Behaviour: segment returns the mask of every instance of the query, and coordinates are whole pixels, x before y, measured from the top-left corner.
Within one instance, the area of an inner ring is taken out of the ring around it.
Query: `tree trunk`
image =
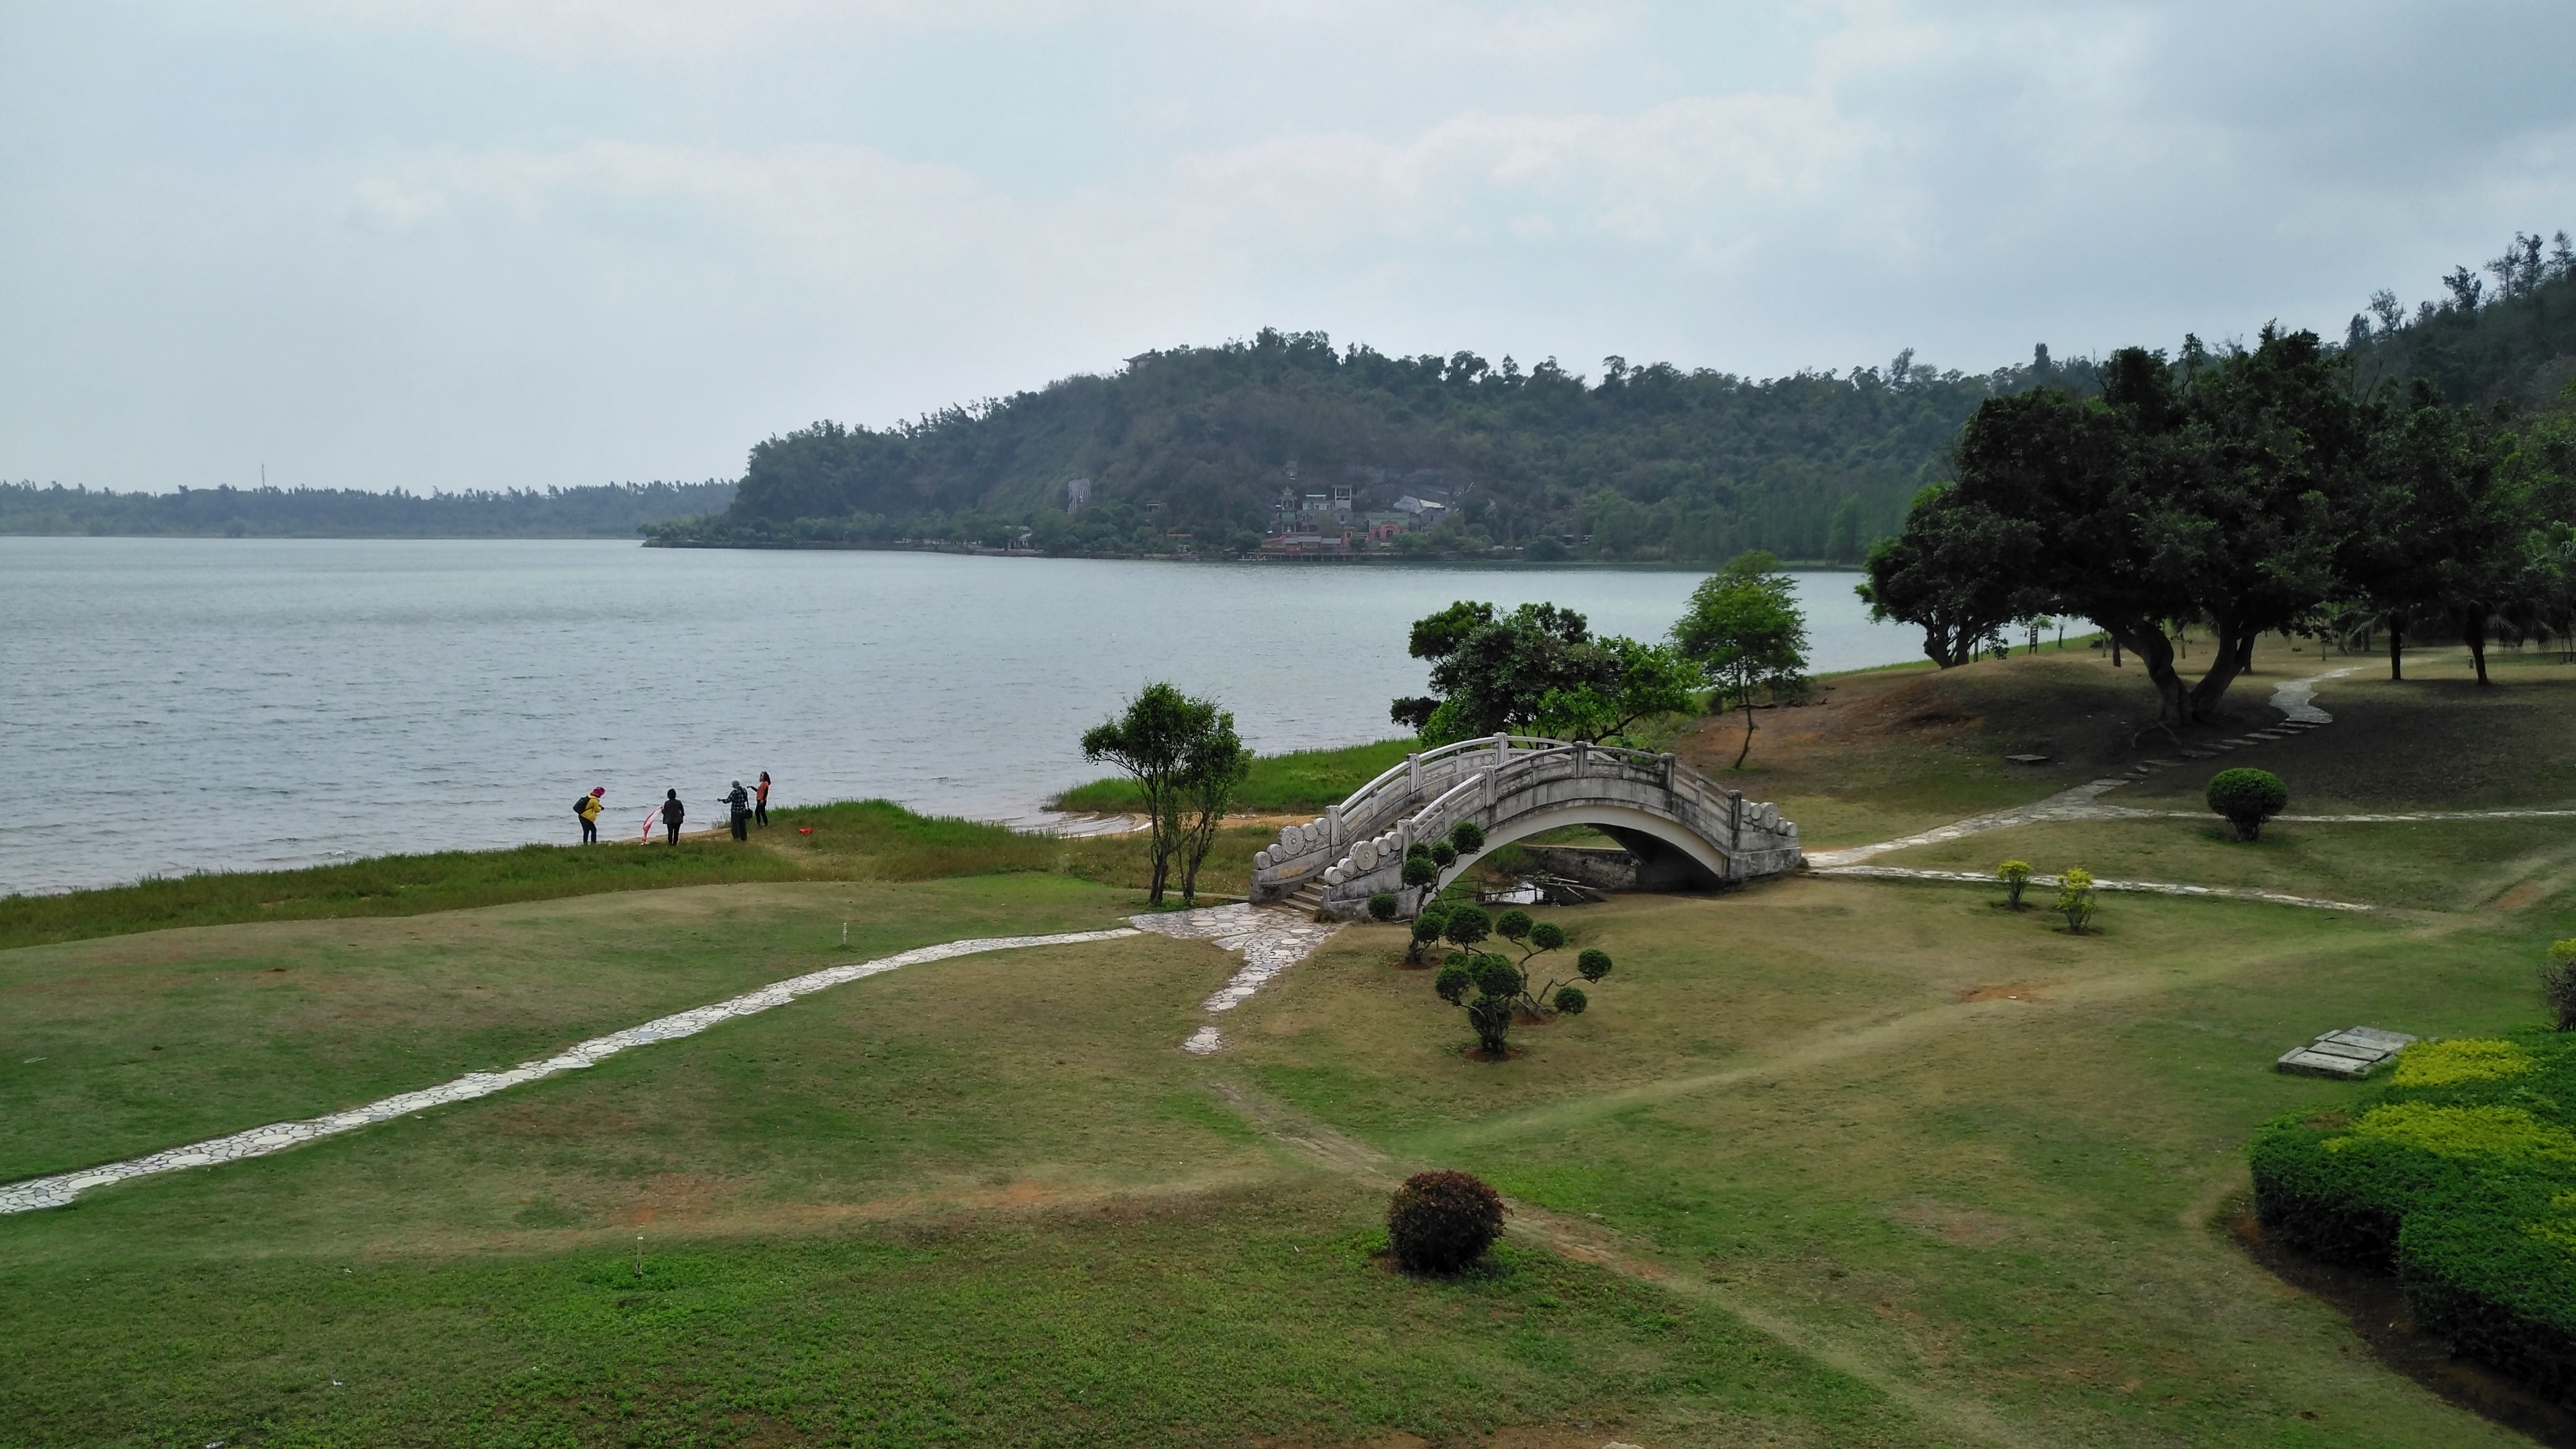
[[[2240,630],[2220,623],[2216,628],[2215,657],[2211,665],[2191,691],[2189,701],[2192,723],[2206,722],[2234,680],[2250,661],[2255,631],[2249,628]]]
[[[2254,651],[2258,636],[2257,631],[2247,630],[2238,651],[2235,663],[2236,672],[2240,674],[2252,672],[2254,667]]]
[[[2111,634],[2111,661],[2116,669],[2124,667],[2122,656],[2122,644],[2118,632],[2114,631]]]
[[[2390,668],[2392,681],[2402,681],[2402,625],[2392,619],[2388,629]]]
[[[1755,728],[1753,705],[1748,691],[1743,707],[1745,716],[1745,733],[1742,747],[1733,768],[1740,769],[1748,756]]]
[[[2174,668],[2174,645],[2161,630],[2153,627],[2136,627],[2113,632],[2115,647],[2125,632],[2131,651],[2139,656],[2159,695],[2159,722],[2168,728],[2182,728],[2193,720],[2189,692]]]
[[[2487,625],[2491,616],[2483,603],[2471,603],[2460,611],[2462,633],[2472,655],[2477,681],[2482,686],[2490,685],[2486,664]]]

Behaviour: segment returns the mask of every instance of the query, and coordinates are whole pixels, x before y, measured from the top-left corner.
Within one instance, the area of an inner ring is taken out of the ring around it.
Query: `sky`
[[[1757,376],[1917,360],[1974,372],[2029,357],[2252,335],[2269,319],[2337,334],[2375,288],[2429,298],[2447,269],[2495,257],[2517,230],[2576,230],[2576,5],[2305,3],[1649,3],[1645,0],[632,0],[0,0],[0,478],[152,491],[235,484],[455,490],[737,476],[751,443],[824,417],[873,426],[1118,365],[1129,354],[1287,328],[1403,354],[1466,350],[1598,376],[1605,355]]]

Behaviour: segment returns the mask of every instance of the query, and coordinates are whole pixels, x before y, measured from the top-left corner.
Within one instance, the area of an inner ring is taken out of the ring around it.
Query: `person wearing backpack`
[[[586,795],[577,798],[575,813],[580,823],[584,844],[596,844],[598,839],[597,821],[604,807],[604,787],[596,787]]]
[[[661,817],[666,829],[668,844],[676,847],[679,837],[681,825],[685,817],[685,808],[674,790],[666,791],[666,799],[660,808]]]

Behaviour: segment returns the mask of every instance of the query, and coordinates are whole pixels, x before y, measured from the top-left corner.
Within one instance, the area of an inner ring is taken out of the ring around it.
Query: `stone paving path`
[[[565,1071],[585,1068],[626,1049],[694,1035],[718,1023],[768,1010],[808,994],[904,967],[986,952],[1103,941],[1138,936],[1136,928],[1116,928],[1096,931],[962,940],[914,949],[868,962],[832,967],[778,982],[749,993],[576,1044],[551,1057],[522,1063],[504,1072],[471,1073],[439,1085],[394,1096],[319,1118],[274,1124],[129,1160],[0,1186],[0,1214],[63,1206],[88,1189],[157,1173],[258,1157],[440,1105],[472,1100]]]
[[[2208,759],[2223,751],[2249,747],[2331,724],[2332,716],[2314,704],[2317,683],[2357,672],[2357,664],[2286,681],[2276,687],[2269,703],[2287,716],[2281,725],[2217,744],[2214,750],[2181,750],[2181,756],[2145,760],[2125,774],[2093,780],[2029,804],[1991,812],[1920,833],[1862,846],[1806,852],[1807,866],[1821,874],[1844,870],[1880,855],[2023,824],[2062,820],[2140,818],[2190,812],[2153,812],[2106,805],[2099,798],[2107,792],[2180,764],[2183,758]]]
[[[1213,940],[1220,948],[1243,953],[1245,965],[1202,1005],[1212,1015],[1229,1011],[1243,1003],[1284,970],[1302,960],[1341,929],[1342,923],[1318,923],[1294,910],[1273,906],[1231,904],[1172,914],[1142,915],[1131,918],[1139,928],[1178,939]],[[1224,1048],[1225,1041],[1214,1023],[1200,1027],[1181,1047],[1193,1055],[1209,1055]]]

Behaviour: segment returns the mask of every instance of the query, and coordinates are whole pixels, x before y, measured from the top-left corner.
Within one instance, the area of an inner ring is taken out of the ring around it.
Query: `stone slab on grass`
[[[2309,1044],[2289,1051],[2276,1060],[2276,1070],[2287,1073],[2354,1079],[2360,1079],[2418,1039],[2414,1036],[2370,1027],[2356,1026],[2322,1034]]]

